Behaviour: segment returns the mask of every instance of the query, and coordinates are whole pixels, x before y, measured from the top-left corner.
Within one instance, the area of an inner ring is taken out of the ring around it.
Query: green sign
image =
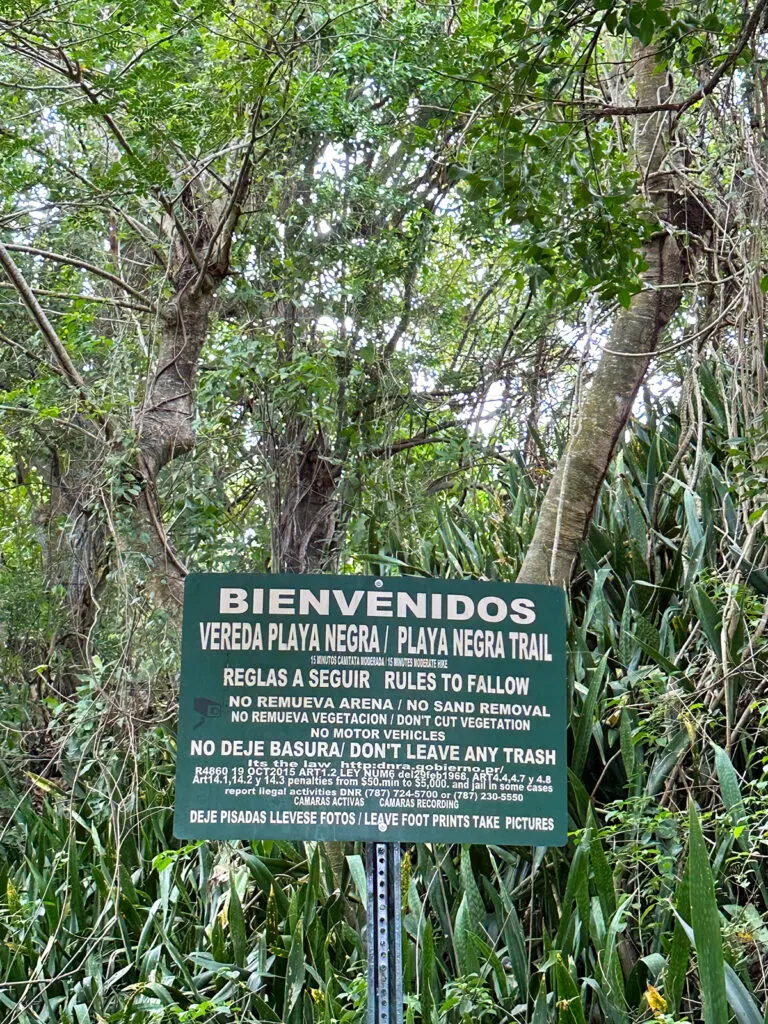
[[[559,845],[566,841],[566,682],[564,594],[558,588],[404,577],[201,574],[187,577],[185,591],[175,822],[175,834],[181,838],[403,841]]]

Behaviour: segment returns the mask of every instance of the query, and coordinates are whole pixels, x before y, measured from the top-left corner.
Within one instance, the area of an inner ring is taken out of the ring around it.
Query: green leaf
[[[265,864],[259,857],[242,849],[238,848],[237,853],[249,867],[259,887],[266,893],[273,892],[277,910],[281,919],[287,916],[289,905],[289,901],[281,885],[275,883],[274,877]]]
[[[278,1024],[281,1018],[268,1004],[262,997],[252,992],[249,996],[249,1000],[261,1016],[262,1020],[268,1021],[271,1024]]]
[[[599,662],[591,671],[591,676],[587,693],[582,703],[581,709],[575,730],[575,738],[571,766],[573,773],[578,776],[583,772],[586,761],[594,725],[594,715],[606,670],[610,649],[604,653]]]
[[[738,1024],[767,1024],[760,1012],[759,1005],[750,993],[733,968],[726,962],[724,966],[724,986],[727,1001],[733,1011]],[[677,918],[687,936],[689,943],[695,946],[695,939],[693,931],[689,925],[680,918]],[[708,1024],[708,1019],[705,1013],[705,1024]]]
[[[465,975],[477,973],[478,967],[477,955],[474,946],[469,937],[470,932],[473,931],[474,921],[470,912],[466,892],[461,900],[456,916],[454,928],[454,942],[457,965],[460,972]]]
[[[724,959],[719,914],[709,860],[695,804],[691,801],[689,808],[690,842],[690,892],[691,918],[698,960],[699,980],[703,998],[704,1024],[723,1024],[728,1016],[725,985]]]
[[[528,1000],[529,968],[526,947],[526,936],[515,907],[507,889],[495,858],[491,855],[495,875],[498,881],[499,892],[504,913],[502,930],[512,968],[512,972],[518,988],[519,999],[523,1001]]]
[[[462,885],[471,919],[477,929],[479,929],[486,913],[485,906],[474,876],[471,862],[470,849],[469,845],[463,845],[461,850],[460,871]]]
[[[636,646],[634,642],[634,635],[631,629],[632,613],[632,588],[630,587],[626,597],[621,620],[619,647],[619,652],[622,663],[625,667],[629,667],[635,654]]]
[[[721,656],[721,620],[715,605],[701,587],[694,586],[691,591],[692,601],[705,634],[718,660]]]
[[[79,930],[84,920],[84,906],[82,896],[82,880],[80,876],[80,861],[77,848],[77,842],[73,833],[70,838],[69,845],[68,868],[68,876],[70,896],[70,905],[75,925],[74,931]]]
[[[749,835],[744,825],[747,819],[747,814],[740,788],[738,775],[726,751],[717,745],[712,743],[715,753],[715,766],[721,791],[723,802],[730,815],[736,841],[743,851],[747,851],[749,847]]]
[[[232,945],[234,962],[240,967],[244,967],[247,953],[247,943],[244,916],[242,906],[237,891],[234,879],[230,876],[230,885],[228,918],[230,934]]]
[[[531,1024],[548,1024],[547,999],[546,987],[543,978],[542,978],[537,995],[534,1007],[534,1011]]]
[[[563,894],[561,915],[555,939],[555,948],[565,949],[572,918],[574,904],[581,910],[579,896],[579,891],[588,886],[588,876],[591,828],[587,827],[584,831],[571,863],[566,885],[565,893]],[[589,920],[581,921],[582,929],[589,929]]]
[[[346,859],[348,864],[351,876],[363,907],[367,910],[367,879],[365,869],[361,855],[348,855]]]
[[[74,1007],[76,1024],[92,1024],[91,1018],[86,1004],[82,1003],[77,1003]]]
[[[427,918],[423,931],[419,974],[421,1009],[422,1021],[426,1024],[433,1024],[434,1016],[434,997],[432,989],[432,981],[435,965],[434,938],[431,921]]]
[[[286,973],[283,1013],[283,1020],[287,1021],[300,996],[304,983],[306,971],[306,963],[304,950],[303,923],[299,919],[292,936]]]
[[[622,709],[620,725],[620,746],[622,759],[627,777],[627,781],[631,783],[635,775],[636,764],[631,714],[626,707]]]
[[[555,974],[557,989],[558,1004],[561,1011],[560,1021],[569,1024],[586,1024],[586,1020],[580,994],[577,986],[570,974],[562,956],[558,954],[555,966]]]
[[[612,872],[604,852],[593,810],[590,805],[588,816],[588,823],[590,827],[590,860],[593,874],[604,919],[608,921],[612,918],[616,910],[616,891]]]
[[[733,968],[726,962],[725,967],[725,983],[727,1000],[739,1024],[763,1024],[763,1018],[757,1003]]]
[[[508,997],[508,986],[506,974],[503,963],[490,945],[474,933],[470,933],[469,938],[483,959],[482,974],[486,965],[490,965],[493,971],[496,984],[498,997],[503,1001]]]
[[[611,920],[607,931],[603,956],[604,967],[603,972],[605,980],[605,991],[609,994],[611,1019],[618,1024],[628,1024],[629,1019],[626,1010],[626,1002],[623,972],[618,950],[619,938],[623,930],[625,912],[632,900],[632,896],[628,895],[617,909]]]
[[[678,674],[678,670],[677,666],[663,655],[657,648],[657,646],[649,642],[648,637],[643,637],[637,630],[632,636],[644,653],[650,657],[663,671],[673,676]]]
[[[682,754],[690,745],[691,739],[687,729],[682,728],[677,733],[667,744],[662,753],[658,754],[652,763],[645,789],[646,795],[653,796],[658,793],[666,781],[674,767],[680,760]]]
[[[586,637],[598,607],[602,610],[604,617],[608,614],[604,591],[605,582],[612,572],[611,565],[604,565],[596,572],[583,621],[579,634],[581,647],[587,647]]]
[[[684,493],[684,504],[691,546],[695,548],[704,538],[704,532],[699,519],[699,515],[694,494],[687,488]]]
[[[675,895],[675,929],[672,935],[669,959],[665,973],[664,983],[668,1007],[673,1017],[677,1016],[683,994],[683,989],[688,971],[691,943],[684,925],[684,919],[690,919],[690,888],[688,882],[691,861],[687,861]]]

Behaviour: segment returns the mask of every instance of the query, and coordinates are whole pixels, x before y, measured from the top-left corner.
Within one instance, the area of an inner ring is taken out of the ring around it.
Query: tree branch
[[[40,356],[12,339],[0,331],[0,343],[11,347],[21,353],[34,362],[49,368],[51,364]],[[57,364],[53,367],[56,373],[61,373],[60,367]]]
[[[360,454],[367,456],[372,456],[378,458],[391,456],[412,448],[440,442],[445,439],[439,436],[445,431],[457,425],[455,421],[449,420],[438,424],[430,431],[405,439],[393,442],[387,445],[369,449]]]
[[[65,377],[76,389],[82,397],[86,397],[85,382],[72,362],[66,349],[33,292],[18,268],[6,246],[0,241],[0,264],[26,307],[33,321],[37,326],[55,357]]]
[[[744,24],[735,46],[726,56],[708,80],[683,101],[652,104],[615,106],[603,106],[587,101],[580,103],[573,100],[561,101],[560,106],[581,106],[589,117],[596,118],[619,116],[629,116],[651,114],[661,112],[675,113],[679,116],[712,93],[726,73],[732,69],[755,33],[768,6],[768,0],[758,0],[751,14]]]
[[[193,294],[197,292],[205,281],[211,261],[221,238],[220,251],[215,262],[215,269],[218,275],[222,276],[227,272],[231,242],[233,233],[242,211],[242,207],[250,185],[250,165],[255,143],[255,132],[261,107],[261,100],[252,114],[250,128],[250,137],[232,192],[213,232],[192,290]]]
[[[47,297],[106,304],[141,312],[154,313],[155,309],[149,306],[131,303],[124,300],[111,297],[62,292],[46,289],[36,289],[30,289],[34,294]],[[0,288],[13,288],[18,291],[15,284],[6,284],[0,283]]]
[[[681,105],[681,113],[707,96],[714,90],[721,79],[734,65],[754,34],[768,5],[768,0],[758,0],[752,13],[745,23],[735,46],[707,81],[686,100]]]
[[[24,36],[14,31],[6,20],[0,20],[0,26],[4,27],[11,35],[20,40],[20,45],[8,47],[31,60],[45,67],[76,85],[89,102],[98,112],[103,122],[121,150],[128,155],[135,164],[141,166],[141,162],[132,146],[109,111],[102,109],[98,94],[84,78],[84,68],[78,60],[70,58],[62,47],[42,44],[35,45],[27,41]],[[153,188],[152,192],[174,224],[184,247],[195,268],[200,269],[198,257],[181,221],[169,200],[159,188]],[[57,63],[44,55],[41,49],[54,52],[64,64]]]
[[[139,291],[117,276],[95,265],[83,260],[28,246],[8,243],[5,247],[12,252],[21,252],[35,256],[39,256],[59,263],[72,266],[86,271],[109,281],[141,302],[146,304],[149,311],[154,312],[156,307]]]

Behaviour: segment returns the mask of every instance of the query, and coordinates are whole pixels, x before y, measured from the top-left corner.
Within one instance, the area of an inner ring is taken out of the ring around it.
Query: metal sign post
[[[367,1024],[402,1024],[403,1016],[402,936],[401,929],[401,856],[399,843],[367,843],[366,848],[367,909],[368,977]]]

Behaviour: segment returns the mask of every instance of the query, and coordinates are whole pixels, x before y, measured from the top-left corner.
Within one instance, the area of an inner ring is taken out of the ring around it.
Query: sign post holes
[[[178,838],[364,841],[367,845],[369,981],[368,1024],[400,1024],[402,1017],[400,842],[554,846],[567,840],[565,594],[558,588],[460,580],[310,575],[197,574],[188,576],[185,585],[174,833]]]
[[[366,848],[368,983],[367,1024],[402,1024],[403,1013],[402,936],[401,913],[401,852],[399,843],[367,843]]]

